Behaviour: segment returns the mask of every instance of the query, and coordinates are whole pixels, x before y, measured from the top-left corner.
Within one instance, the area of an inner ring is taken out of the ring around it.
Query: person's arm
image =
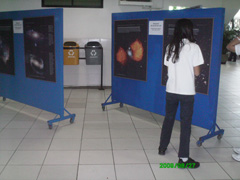
[[[200,66],[195,66],[194,69],[194,74],[195,76],[199,76],[200,74],[200,70],[201,72]]]
[[[226,47],[228,50],[235,53],[235,45],[240,44],[240,37],[236,37],[238,38],[233,39]]]

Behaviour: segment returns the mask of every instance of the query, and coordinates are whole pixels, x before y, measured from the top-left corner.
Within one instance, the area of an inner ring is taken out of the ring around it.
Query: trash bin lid
[[[77,46],[77,43],[72,41],[68,41],[64,43],[64,46]]]
[[[95,41],[92,41],[88,42],[85,46],[85,48],[102,48],[102,46],[99,42]]]

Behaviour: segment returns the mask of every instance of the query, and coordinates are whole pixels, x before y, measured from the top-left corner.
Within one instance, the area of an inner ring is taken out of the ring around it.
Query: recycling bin
[[[99,42],[93,41],[89,42],[85,45],[85,50],[86,64],[89,65],[101,65],[103,57],[103,50],[102,46]]]
[[[79,46],[76,42],[70,41],[68,41],[64,43],[64,65],[78,65],[79,63]]]

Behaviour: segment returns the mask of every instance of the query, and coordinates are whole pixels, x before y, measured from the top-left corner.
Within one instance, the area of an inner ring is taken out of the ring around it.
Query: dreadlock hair
[[[187,19],[179,19],[176,23],[175,25],[174,34],[173,38],[169,45],[167,56],[167,62],[170,58],[172,54],[173,55],[172,62],[175,63],[178,61],[180,52],[184,44],[183,41],[184,38],[189,40],[191,42],[196,42],[196,41],[193,34],[193,24],[191,20]]]

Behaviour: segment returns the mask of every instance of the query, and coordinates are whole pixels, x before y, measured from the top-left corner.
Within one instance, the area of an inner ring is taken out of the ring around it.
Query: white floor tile
[[[100,165],[98,164],[106,165],[113,164],[113,160],[112,151],[108,150],[88,151],[83,151],[82,149],[80,156],[80,164],[83,165],[91,164],[94,165]]]
[[[199,168],[195,169],[189,169],[189,170],[193,176],[196,180],[201,179],[211,180],[216,179],[231,179],[225,171],[216,163],[201,163]]]
[[[240,170],[239,172],[240,167],[240,163],[238,162],[221,162],[220,165],[228,174],[232,179],[240,179]]]
[[[94,129],[84,129],[83,132],[83,137],[84,139],[88,138],[92,139],[97,138],[102,138],[100,139],[106,138],[110,138],[109,129],[105,128],[106,129],[96,129],[92,128]]]
[[[9,165],[42,165],[43,162],[46,155],[47,151],[16,151],[12,157],[9,162]]]
[[[143,149],[143,148],[139,139],[137,138],[129,138],[127,139],[121,138],[117,139],[112,139],[112,143],[114,151],[115,150],[131,150],[129,149],[139,150]]]
[[[193,178],[189,171],[187,169],[171,168],[160,168],[159,164],[151,164],[152,169],[155,176],[157,180],[193,180]]]
[[[44,162],[44,165],[73,165],[78,164],[79,155],[79,151],[48,151],[47,156]]]
[[[71,180],[76,179],[77,173],[77,165],[66,165],[54,165],[56,166],[46,165],[48,166],[43,166],[41,170],[39,175],[38,180]]]
[[[82,127],[77,127],[71,126],[74,124],[68,124],[70,125],[59,127],[57,128],[55,133],[54,138],[56,138],[65,139],[63,138],[70,139],[68,138],[73,139],[81,139],[82,133]]]
[[[5,166],[8,162],[9,160],[12,156],[14,152],[15,151],[0,151],[0,165],[4,165]]]
[[[78,176],[77,180],[116,180],[115,174],[114,167],[113,165],[80,165],[79,168],[78,172]]]
[[[20,145],[19,144],[18,150],[32,150],[41,151],[48,150],[51,142],[53,140],[51,139],[42,139],[26,138],[28,139],[23,139],[23,140]]]
[[[23,128],[7,128],[3,129],[0,133],[0,139],[9,139],[24,138],[24,136],[28,133],[29,129]]]
[[[83,139],[82,141],[82,145],[81,149],[84,150],[110,150],[112,149],[110,139]]]
[[[36,180],[40,170],[41,166],[7,166],[2,172],[0,176],[0,179],[5,180]]]
[[[165,153],[165,155],[159,155],[158,152],[157,148],[156,150],[146,150],[147,157],[150,163],[154,164],[157,163],[177,163],[178,161],[178,155],[175,149],[171,148],[168,148]]]
[[[113,150],[115,164],[141,164],[148,163],[147,157],[146,156],[143,150]]]
[[[153,180],[155,179],[151,170],[150,166],[147,164],[134,164],[130,165],[116,165],[116,171],[117,179],[120,180]]]
[[[0,137],[0,149],[1,151],[10,150],[14,150],[12,151],[16,150],[20,143],[21,143],[22,139],[1,139]]]
[[[67,151],[65,150],[71,151],[75,151],[80,150],[80,143],[81,143],[80,139],[56,139],[54,138],[52,142],[49,150],[52,151]]]
[[[206,149],[217,162],[234,162],[234,161],[231,156],[233,152],[233,148],[208,148]]]

